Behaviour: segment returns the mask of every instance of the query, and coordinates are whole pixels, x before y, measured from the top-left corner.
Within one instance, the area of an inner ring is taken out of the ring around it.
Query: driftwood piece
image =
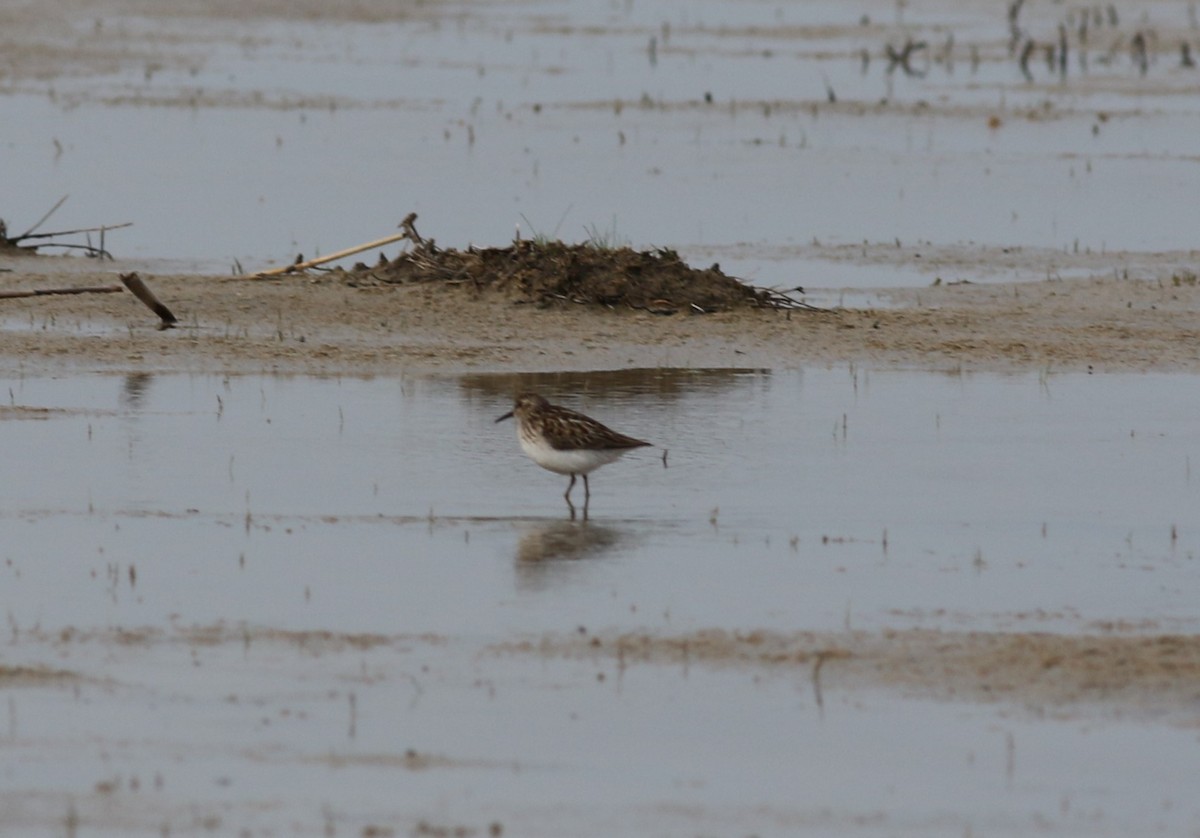
[[[69,194],[63,196],[34,224],[23,234],[14,241],[27,237],[36,230],[58,210],[69,197]]]
[[[25,233],[10,240],[14,243],[28,239],[37,239],[93,232],[98,232],[102,235],[108,231],[129,227],[133,226],[133,222],[118,223],[120,224],[103,225],[46,233]]]
[[[94,286],[61,288],[0,291],[0,299],[10,299],[57,295],[69,295],[95,293],[119,293],[126,289],[121,285],[108,285],[104,286]]]
[[[151,311],[155,313],[162,322],[157,325],[159,329],[172,329],[179,320],[172,314],[170,309],[163,305],[137,274],[136,270],[134,273],[121,274],[121,280],[133,295],[143,302]]]
[[[133,226],[133,221],[109,225],[103,225],[44,233],[35,232],[63,205],[69,196],[64,195],[36,222],[22,234],[15,236],[9,236],[6,224],[0,219],[0,250],[10,255],[36,255],[39,247],[50,246],[68,249],[80,249],[86,251],[89,256],[112,259],[112,255],[105,249],[105,236],[107,231]],[[48,240],[71,235],[94,233],[99,232],[100,242],[98,247],[92,246],[89,235],[87,244],[72,244],[55,241],[46,241],[42,244],[21,244],[27,240]]]
[[[177,324],[177,318],[150,290],[136,272],[119,276],[122,284],[118,285],[90,286],[0,291],[0,299],[13,299],[37,297],[41,296],[118,293],[128,290],[155,313],[161,320],[160,329],[172,328]]]
[[[383,246],[408,237],[407,231],[345,249],[317,258],[259,272],[253,275],[254,278],[264,278],[297,272],[347,256],[367,250]]]

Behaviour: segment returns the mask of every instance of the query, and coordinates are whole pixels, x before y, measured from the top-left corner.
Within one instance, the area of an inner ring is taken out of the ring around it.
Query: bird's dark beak
[[[494,423],[498,423],[505,420],[513,417],[514,413],[513,411],[509,411],[496,419]]]

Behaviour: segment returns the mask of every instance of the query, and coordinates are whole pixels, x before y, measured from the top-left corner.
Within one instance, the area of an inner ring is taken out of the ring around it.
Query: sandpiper
[[[583,518],[587,519],[590,494],[588,474],[603,465],[613,462],[630,450],[652,444],[616,432],[588,416],[554,404],[534,393],[524,393],[517,396],[512,410],[497,418],[496,423],[515,416],[518,426],[518,438],[524,453],[540,466],[553,472],[571,476],[564,496],[573,519],[576,513],[570,494],[578,476],[582,476],[585,492]]]

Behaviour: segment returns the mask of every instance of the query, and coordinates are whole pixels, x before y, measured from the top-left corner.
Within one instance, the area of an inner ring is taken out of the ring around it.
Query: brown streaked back
[[[651,443],[622,434],[585,415],[561,406],[552,404],[538,394],[524,393],[517,397],[513,413],[519,421],[544,438],[547,444],[558,450],[584,449],[591,450],[624,450],[647,446]]]

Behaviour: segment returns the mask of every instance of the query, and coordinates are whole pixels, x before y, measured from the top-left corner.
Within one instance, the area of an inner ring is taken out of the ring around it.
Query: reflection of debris
[[[1025,42],[1019,57],[1019,66],[1023,76],[1029,82],[1033,82],[1033,77],[1029,67],[1029,60],[1035,48],[1034,41],[1031,39]]]
[[[1066,27],[1060,23],[1058,27],[1059,40],[1057,57],[1058,65],[1058,71],[1061,78],[1065,79],[1067,74],[1069,47]]]
[[[889,62],[886,72],[890,75],[898,67],[904,71],[905,75],[919,78],[925,76],[926,70],[918,70],[912,67],[911,62],[914,52],[921,52],[927,50],[927,43],[923,41],[915,41],[910,38],[905,43],[898,51],[891,43],[886,45],[885,49]]]
[[[1020,42],[1021,36],[1021,29],[1018,22],[1021,8],[1026,0],[1014,0],[1009,4],[1008,11],[1008,19],[1010,32],[1009,51],[1010,55],[1015,51],[1016,45]]]
[[[459,250],[438,248],[434,240],[420,237],[413,226],[415,214],[406,219],[405,237],[414,243],[413,249],[371,267],[360,263],[344,275],[351,285],[432,282],[472,285],[475,289],[508,292],[520,301],[546,306],[574,303],[627,307],[664,315],[686,312],[706,313],[748,307],[783,308],[811,308],[806,304],[774,290],[753,287],[723,273],[716,264],[706,269],[691,268],[672,250],[635,251],[628,247],[606,247],[602,243],[566,244],[560,241],[516,239],[510,247]]]
[[[1136,32],[1131,41],[1131,56],[1134,62],[1139,68],[1140,75],[1145,76],[1147,72],[1149,62],[1146,35],[1141,31]]]
[[[1048,20],[1043,9],[1029,7],[1025,0],[1010,0],[1007,4],[1007,55],[1015,60],[1025,82],[1034,82],[1035,67],[1031,67],[1031,59],[1042,58],[1048,72],[1063,81],[1067,79],[1072,61],[1085,76],[1093,63],[1106,67],[1118,66],[1127,55],[1129,64],[1143,77],[1166,49],[1162,44],[1158,30],[1145,21],[1138,30],[1122,32],[1119,28],[1120,19],[1114,6],[1069,7]],[[923,78],[935,64],[942,66],[949,75],[954,69],[955,35],[947,32],[943,43],[932,47],[927,45],[941,29],[935,26],[906,35],[903,44],[885,43],[884,54],[888,61],[886,72],[890,77],[899,68],[908,77]],[[1191,44],[1185,39],[1179,44],[1180,66],[1187,69],[1196,66]],[[986,57],[987,45],[968,44],[973,72],[978,70],[982,56]],[[869,61],[869,55],[863,51],[860,68],[865,75]],[[1196,28],[1195,3],[1189,5],[1192,29]],[[927,34],[927,39],[921,39],[919,34]]]

